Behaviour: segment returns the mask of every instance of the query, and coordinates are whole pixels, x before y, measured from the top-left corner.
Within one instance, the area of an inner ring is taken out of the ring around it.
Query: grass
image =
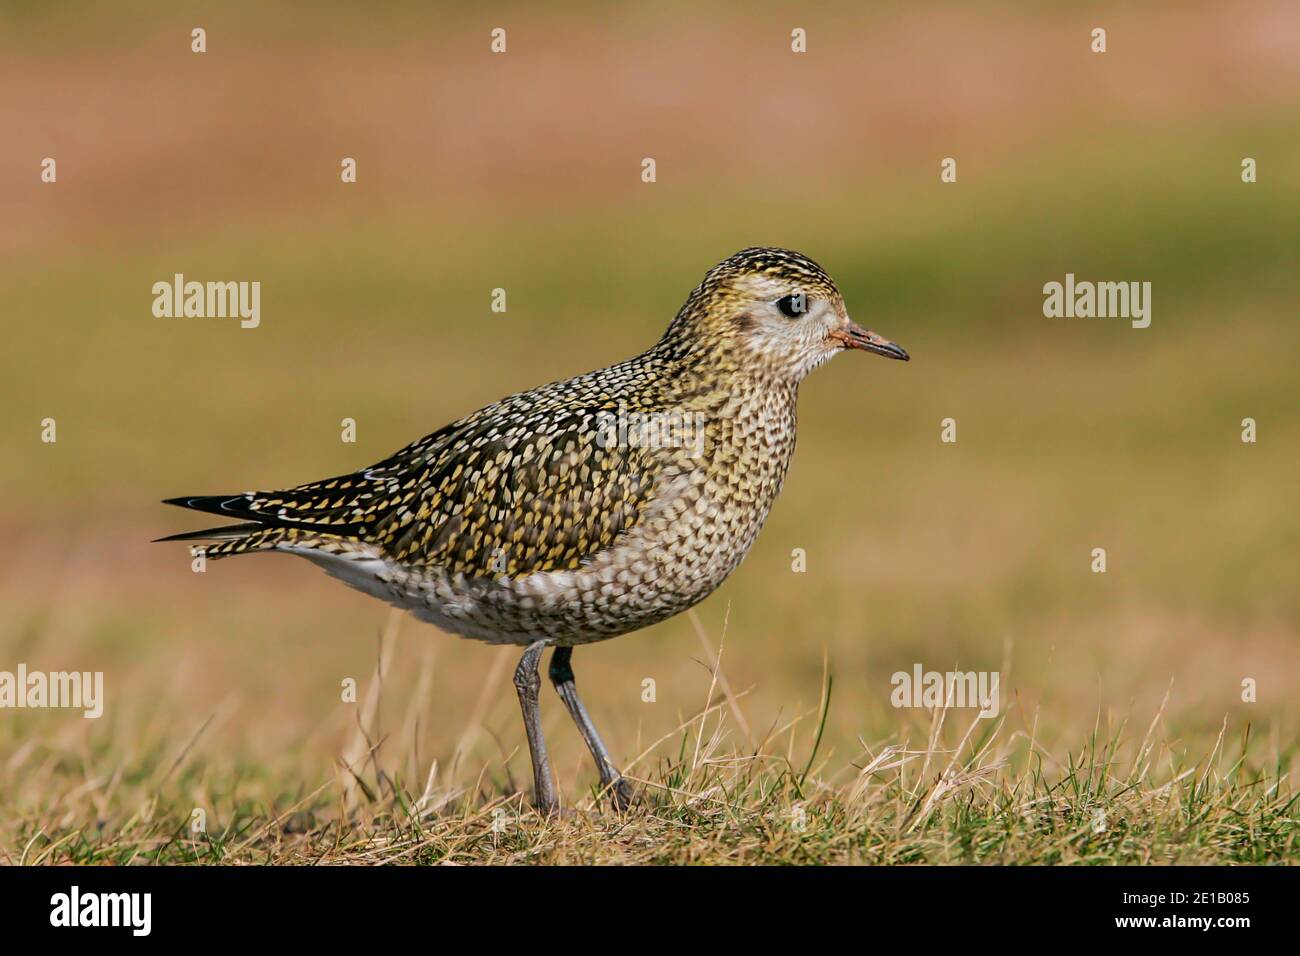
[[[733,692],[718,655],[709,659],[707,700],[699,711],[641,749],[624,770],[640,789],[640,803],[626,814],[613,811],[594,789],[573,791],[573,805],[562,817],[540,818],[518,790],[528,764],[516,749],[475,765],[455,754],[448,774],[435,761],[421,780],[417,698],[410,699],[400,730],[385,730],[381,717],[399,618],[393,616],[333,772],[321,775],[258,764],[221,769],[200,756],[208,720],[174,753],[169,735],[111,734],[78,754],[35,742],[10,755],[7,770],[21,777],[26,809],[5,813],[0,845],[5,862],[34,864],[694,864],[1266,864],[1295,861],[1300,825],[1289,773],[1296,743],[1254,740],[1250,724],[1234,739],[1222,727],[1209,750],[1195,749],[1175,736],[1165,713],[1169,693],[1154,714],[1115,719],[1098,713],[1092,733],[1050,746],[1041,739],[1037,712],[1026,722],[1018,707],[988,720],[967,709],[932,708],[894,739],[858,743],[847,760],[821,751],[834,696],[827,672],[819,705],[759,730],[744,717],[745,691]],[[475,711],[489,709],[490,682]]]

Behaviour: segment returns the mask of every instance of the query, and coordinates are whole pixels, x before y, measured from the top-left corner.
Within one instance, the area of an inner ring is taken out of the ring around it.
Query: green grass
[[[1294,861],[1300,834],[1295,795],[1283,768],[1294,752],[1268,754],[1246,731],[1237,741],[1219,737],[1209,752],[1190,751],[1170,734],[1159,712],[1140,724],[1103,722],[1065,751],[1054,753],[1034,738],[1033,728],[1012,730],[1013,721],[970,719],[971,711],[931,711],[929,729],[919,737],[863,745],[847,764],[819,756],[827,705],[772,727],[754,747],[737,747],[730,718],[741,702],[719,692],[705,709],[649,749],[627,771],[642,789],[638,806],[619,814],[588,791],[562,817],[540,818],[517,792],[508,767],[490,763],[447,790],[409,779],[382,754],[393,748],[358,728],[367,745],[357,760],[323,781],[269,776],[262,765],[218,773],[187,751],[176,757],[150,746],[134,762],[111,747],[74,757],[38,749],[23,759],[40,769],[27,786],[50,796],[82,772],[92,779],[36,813],[8,822],[5,862],[97,864],[318,863],[801,864],[1265,864]],[[93,776],[116,766],[104,801]],[[207,814],[196,832],[195,804]]]

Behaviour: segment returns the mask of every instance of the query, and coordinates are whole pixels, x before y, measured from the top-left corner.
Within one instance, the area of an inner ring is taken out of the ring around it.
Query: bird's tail
[[[319,528],[291,526],[288,519],[279,519],[277,515],[252,510],[247,507],[248,496],[224,496],[211,493],[211,496],[192,496],[185,498],[167,498],[162,503],[196,511],[205,511],[216,514],[256,519],[236,524],[226,524],[200,531],[188,531],[155,539],[159,541],[207,541],[208,544],[191,545],[191,553],[212,559],[229,557],[233,554],[249,554],[253,551],[269,551],[288,545],[316,546],[336,544],[345,536],[331,535]]]
[[[258,551],[274,549],[285,540],[290,529],[274,527],[255,522],[243,523],[170,535],[154,540],[158,542],[180,541],[209,542],[191,545],[191,553],[215,560],[222,557]]]

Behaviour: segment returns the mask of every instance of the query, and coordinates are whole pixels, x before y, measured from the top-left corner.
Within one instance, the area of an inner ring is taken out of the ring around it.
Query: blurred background
[[[511,674],[517,654],[441,634],[282,556],[251,556],[193,573],[184,546],[149,541],[205,522],[158,503],[163,497],[281,487],[354,470],[502,395],[608,364],[651,345],[708,267],[746,245],[775,244],[807,252],[835,277],[855,318],[910,350],[910,365],[845,355],[803,386],[799,448],[783,494],[749,559],[690,617],[576,653],[578,684],[617,761],[632,758],[702,707],[710,685],[707,649],[726,635],[722,667],[755,739],[818,706],[825,667],[835,678],[822,753],[830,771],[850,765],[865,742],[924,738],[927,715],[890,707],[890,675],[897,670],[1001,670],[1006,724],[1064,752],[1101,724],[1132,718],[1138,737],[1169,692],[1165,721],[1173,746],[1207,754],[1216,736],[1252,733],[1285,765],[1297,740],[1300,514],[1295,507],[1300,206],[1300,10],[1294,3],[1046,4],[796,4],[499,6],[472,15],[451,5],[22,3],[0,5],[0,292],[5,326],[0,361],[0,669],[103,670],[107,702],[99,721],[65,711],[0,712],[0,815],[16,822],[44,807],[65,825],[121,812],[134,788],[182,787],[178,800],[276,801],[330,782],[355,743],[359,707],[339,700],[345,677],[370,689],[385,628],[386,678],[370,729],[394,774],[495,793],[529,779]],[[151,286],[173,277],[261,282],[261,324],[153,317]],[[1152,324],[1043,317],[1043,284],[1078,279],[1152,282]],[[590,785],[595,773],[558,700],[546,692],[546,728],[566,794]],[[507,29],[507,54],[489,53],[491,28]],[[958,443],[940,443],[940,421],[957,419]],[[958,182],[940,183],[942,158],[957,159]],[[57,184],[40,182],[42,158],[57,159]],[[357,183],[340,182],[342,158],[357,159]],[[494,287],[508,290],[507,313],[489,311]],[[1090,572],[1094,547],[1107,549],[1108,573]],[[1257,160],[1258,183],[1241,182],[1242,158]],[[207,53],[190,52],[193,27],[207,30]],[[1089,51],[1095,26],[1107,29],[1107,53]],[[807,54],[790,52],[793,28],[807,30]],[[1240,441],[1244,417],[1258,421],[1258,443]],[[57,420],[57,443],[41,443],[42,419]],[[1242,679],[1258,680],[1258,701],[1241,702]],[[342,418],[356,419],[356,444],[340,441]],[[656,159],[657,182],[640,181],[644,157]],[[792,573],[793,549],[807,552],[807,573]],[[815,718],[794,731],[805,753]]]

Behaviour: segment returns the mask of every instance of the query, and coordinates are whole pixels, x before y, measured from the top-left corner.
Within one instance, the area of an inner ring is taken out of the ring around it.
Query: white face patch
[[[750,275],[737,280],[735,288],[751,300],[745,311],[750,320],[743,341],[744,347],[766,365],[780,369],[796,380],[800,380],[839,351],[835,344],[827,339],[828,333],[843,323],[840,306],[821,295],[794,288],[787,282],[760,275]],[[784,297],[803,294],[804,313],[792,319],[783,313],[778,304]]]

